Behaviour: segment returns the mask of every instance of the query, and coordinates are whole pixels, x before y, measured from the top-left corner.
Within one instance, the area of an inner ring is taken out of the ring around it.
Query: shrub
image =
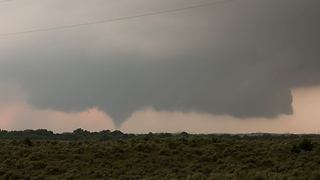
[[[291,149],[291,152],[294,153],[298,154],[302,151],[300,149],[297,145],[293,145]]]
[[[28,146],[32,146],[33,144],[29,138],[25,138],[22,143]]]
[[[251,180],[264,180],[267,178],[263,177],[265,176],[261,174],[257,174],[251,178],[253,179]]]
[[[301,150],[308,151],[312,151],[314,145],[313,144],[309,139],[304,139],[300,142],[299,146]]]
[[[310,179],[315,180],[320,180],[320,172],[313,172],[312,174],[312,178]]]
[[[203,180],[207,179],[207,177],[200,173],[196,173],[194,174],[193,174],[187,177],[186,179],[189,180]]]

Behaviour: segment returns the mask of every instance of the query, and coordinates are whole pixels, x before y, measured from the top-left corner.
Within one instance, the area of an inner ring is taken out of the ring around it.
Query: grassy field
[[[288,135],[236,135],[189,135],[185,133],[179,134],[156,134],[124,136],[118,133],[113,134],[117,138],[112,138],[112,132],[106,132],[110,134],[109,138],[95,140],[92,133],[82,134],[81,138],[72,139],[69,134],[69,141],[59,136],[62,140],[45,140],[41,138],[36,139],[26,138],[23,133],[12,138],[5,137],[0,140],[0,179],[156,179],[192,179],[196,180],[207,179],[280,179],[320,179],[320,136],[314,135],[306,136]]]

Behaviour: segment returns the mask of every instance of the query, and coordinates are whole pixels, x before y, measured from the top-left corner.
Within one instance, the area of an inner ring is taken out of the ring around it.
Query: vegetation
[[[286,135],[258,134],[236,135],[191,135],[186,133],[174,134],[147,134],[143,135],[125,134],[119,131],[90,132],[79,129],[71,133],[56,134],[45,130],[33,130],[6,132],[8,131],[0,131],[0,167],[0,179],[123,179],[185,179],[189,180],[214,179],[289,179],[320,179],[320,135]]]

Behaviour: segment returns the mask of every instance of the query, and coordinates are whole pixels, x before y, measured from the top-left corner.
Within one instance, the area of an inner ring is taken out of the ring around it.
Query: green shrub
[[[87,140],[83,137],[78,141],[55,139],[57,140],[39,140],[30,135],[19,138],[15,141],[11,139],[0,141],[0,179],[25,179],[29,177],[33,179],[130,179],[196,179],[230,180],[237,179],[241,180],[262,179],[304,179],[319,180],[320,150],[320,135],[306,135],[301,140],[299,136],[284,136],[260,137],[248,137],[205,135],[179,134],[175,135],[157,134],[149,134],[149,140],[145,140],[144,135],[134,137],[130,135],[99,142],[100,135],[96,140]],[[97,136],[93,133],[89,136]],[[33,138],[31,140],[25,137]]]
[[[187,177],[186,179],[189,180],[205,180],[208,178],[206,176],[200,173],[196,173],[194,174],[193,174]]]
[[[28,138],[25,138],[22,142],[23,144],[29,146],[33,146],[33,145],[32,141]]]
[[[301,150],[308,151],[312,151],[312,150],[314,146],[312,142],[308,139],[304,139],[300,142],[299,146]]]
[[[291,152],[294,153],[299,154],[301,151],[299,146],[295,145],[293,145],[291,149]]]

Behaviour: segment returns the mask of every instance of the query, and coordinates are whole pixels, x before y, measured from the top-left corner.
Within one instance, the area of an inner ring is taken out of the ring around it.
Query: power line
[[[59,30],[68,29],[77,27],[93,25],[98,24],[109,23],[114,22],[140,18],[150,16],[154,16],[158,15],[171,13],[183,11],[193,9],[206,7],[229,2],[235,0],[220,0],[222,1],[218,1],[212,2],[199,4],[197,5],[182,7],[183,8],[170,9],[159,11],[146,13],[135,15],[120,17],[107,19],[80,23],[71,24],[45,28],[32,29],[30,30],[20,31],[5,33],[0,34],[0,37],[10,36],[17,35],[28,34],[40,32],[45,32]]]
[[[1,0],[0,3],[5,3],[13,0]]]

